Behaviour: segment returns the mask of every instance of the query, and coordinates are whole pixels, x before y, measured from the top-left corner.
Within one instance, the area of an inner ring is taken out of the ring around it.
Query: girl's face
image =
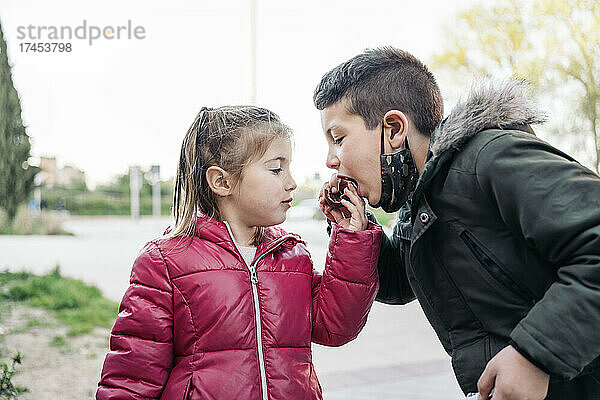
[[[242,172],[240,181],[232,193],[231,198],[238,219],[248,226],[272,226],[284,222],[287,210],[291,207],[292,197],[292,192],[297,186],[290,172],[290,165],[292,154],[291,140],[287,138],[280,138],[273,141],[263,157],[245,166]]]

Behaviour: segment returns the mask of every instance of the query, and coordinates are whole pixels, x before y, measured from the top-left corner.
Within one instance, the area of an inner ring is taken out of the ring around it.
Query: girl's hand
[[[344,193],[350,201],[343,199],[341,201],[343,208],[333,208],[326,203],[324,196],[324,189],[330,187],[329,183],[325,183],[320,191],[319,202],[319,206],[324,214],[329,220],[338,224],[345,228],[353,230],[362,230],[366,229],[368,222],[366,215],[364,200],[359,196],[354,185],[349,185],[345,188]]]
[[[333,173],[331,176],[329,181],[325,182],[324,183],[320,189],[319,194],[319,199],[320,199],[326,195],[326,191],[331,191],[331,193],[336,193],[338,190],[339,183],[340,181],[336,173]]]

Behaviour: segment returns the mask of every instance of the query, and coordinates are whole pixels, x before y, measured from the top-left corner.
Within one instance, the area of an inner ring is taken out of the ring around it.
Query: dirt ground
[[[14,385],[28,387],[28,391],[19,396],[19,400],[40,400],[51,399],[70,400],[93,399],[95,394],[105,354],[108,350],[109,329],[97,329],[89,334],[72,337],[66,336],[67,328],[60,326],[50,313],[41,309],[15,304],[3,303],[0,312],[0,345],[2,362],[9,363],[11,358],[19,350],[23,356],[22,364],[16,366],[17,372],[13,378]]]

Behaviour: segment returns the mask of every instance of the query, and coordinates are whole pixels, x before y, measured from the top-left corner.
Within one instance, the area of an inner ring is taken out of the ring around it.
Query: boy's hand
[[[333,190],[337,186],[329,186],[331,183],[325,183],[321,189],[319,196],[319,207],[328,219],[346,228],[353,230],[362,230],[366,229],[368,222],[366,216],[364,200],[359,196],[354,185],[349,185],[344,189],[344,193],[350,201],[341,198],[341,202],[344,208],[333,208],[326,203],[324,190],[325,188]]]
[[[541,400],[545,398],[547,394],[549,381],[549,375],[542,371],[531,363],[514,348],[509,345],[504,348],[489,361],[478,382],[478,390],[480,395],[480,399],[487,399],[492,389],[494,389],[492,400],[523,400],[521,399]]]

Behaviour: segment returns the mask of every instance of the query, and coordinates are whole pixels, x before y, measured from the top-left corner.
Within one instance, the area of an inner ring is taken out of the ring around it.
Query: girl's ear
[[[216,166],[212,166],[207,169],[206,174],[206,178],[209,186],[213,193],[214,193],[218,196],[224,197],[230,195],[232,188],[231,175],[227,172],[221,168]]]

